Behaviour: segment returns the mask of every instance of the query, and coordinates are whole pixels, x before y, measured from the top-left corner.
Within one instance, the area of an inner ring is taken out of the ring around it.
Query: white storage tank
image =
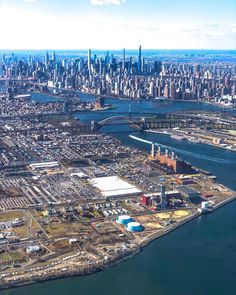
[[[130,216],[126,215],[120,215],[122,216],[118,216],[116,220],[117,222],[117,223],[121,224],[126,225],[133,220],[132,219]]]
[[[137,222],[129,222],[126,227],[128,231],[134,232],[138,232],[142,231],[143,228],[141,224]]]
[[[41,251],[41,247],[37,245],[31,245],[30,247],[29,245],[26,249],[26,252],[29,254],[36,254],[40,252]]]

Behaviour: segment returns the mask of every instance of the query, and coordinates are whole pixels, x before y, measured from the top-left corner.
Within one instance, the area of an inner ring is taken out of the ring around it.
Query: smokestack
[[[152,144],[152,148],[151,153],[153,159],[155,156],[155,146],[153,142]]]
[[[169,152],[167,148],[166,147],[165,152],[166,157],[168,157]]]
[[[175,160],[175,154],[173,150],[171,156],[172,154],[172,160]]]
[[[161,185],[161,197],[164,197],[165,195],[165,185]]]
[[[159,144],[158,149],[158,155],[162,154],[161,153],[161,146]]]
[[[161,192],[160,199],[161,209],[165,209],[166,207],[166,200],[165,189],[165,185],[161,185]]]

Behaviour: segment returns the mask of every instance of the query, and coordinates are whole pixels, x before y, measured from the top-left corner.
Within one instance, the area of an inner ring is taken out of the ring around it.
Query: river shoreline
[[[159,99],[153,98],[143,98],[133,99],[127,96],[111,94],[99,95],[92,93],[88,91],[75,90],[61,89],[59,90],[61,90],[66,93],[71,92],[81,95],[79,94],[84,94],[92,97],[96,97],[98,96],[103,97],[107,99],[115,99],[123,101],[138,102],[138,101],[142,102],[146,101],[157,102],[182,102],[184,103],[189,102],[199,104],[206,104],[214,106],[219,108],[220,109],[225,109],[229,111],[233,110],[236,108],[234,107],[227,108],[221,104],[219,104],[214,102],[201,99],[187,99],[189,100],[183,99],[177,99],[163,98]],[[64,100],[68,99],[65,97],[61,97],[50,93],[46,93],[38,91],[32,93],[36,93],[48,96],[55,98],[57,98],[60,100]],[[59,88],[50,88],[53,89],[57,89]]]
[[[200,140],[198,142],[197,140],[195,141],[190,140],[186,137],[185,136],[183,140],[176,139],[179,141],[183,141],[184,140],[189,142],[190,143],[194,143],[199,144],[206,145],[217,148],[222,149],[227,151],[236,152],[236,149],[231,149],[224,146],[218,145],[208,142],[204,142]],[[153,129],[148,129],[143,131],[146,133],[157,134],[163,135],[167,135],[171,137],[172,133],[170,132],[166,132],[165,134],[165,132]]]

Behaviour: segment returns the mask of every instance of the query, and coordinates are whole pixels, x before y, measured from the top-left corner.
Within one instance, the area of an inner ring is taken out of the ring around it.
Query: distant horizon
[[[67,49],[59,48],[48,48],[32,49],[28,48],[24,49],[12,49],[14,48],[6,49],[0,49],[1,52],[6,51],[86,51],[89,49],[91,49],[93,51],[121,51],[124,49],[128,51],[138,51],[138,47],[136,48],[124,48],[126,47],[122,48],[76,48],[65,48]],[[228,49],[216,49],[208,48],[204,49],[204,48],[199,49],[195,48],[190,49],[172,48],[161,48],[163,49],[157,48],[143,48],[142,46],[142,50],[145,51],[151,50],[162,51],[208,51],[236,51],[236,48]]]

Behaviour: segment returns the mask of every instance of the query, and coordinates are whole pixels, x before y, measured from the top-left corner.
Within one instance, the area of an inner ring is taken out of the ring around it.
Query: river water
[[[154,241],[139,253],[105,271],[88,276],[62,279],[0,292],[3,295],[64,295],[68,294],[87,295],[128,295],[132,294],[139,295],[149,294],[166,295],[231,295],[236,294],[236,202],[233,202],[209,215],[201,216],[171,233]],[[231,151],[226,151],[218,148],[195,143],[183,142],[171,139],[166,135],[153,134],[136,132],[137,136],[166,145],[176,150],[177,154],[194,165],[209,171],[216,175],[219,182],[224,184],[232,189],[236,190],[236,154]],[[189,110],[220,110],[213,106],[188,102],[132,102],[131,107],[133,112],[169,112]],[[129,133],[117,133],[117,128],[110,127],[103,131],[112,132],[126,144],[130,144],[147,151],[151,149],[149,145],[134,141],[128,137]],[[129,101],[107,100],[107,103],[111,103],[116,107],[113,112],[128,112]],[[78,115],[79,119],[83,121],[88,121],[92,119],[99,120],[110,116],[108,112]],[[82,97],[87,100],[87,95]]]

